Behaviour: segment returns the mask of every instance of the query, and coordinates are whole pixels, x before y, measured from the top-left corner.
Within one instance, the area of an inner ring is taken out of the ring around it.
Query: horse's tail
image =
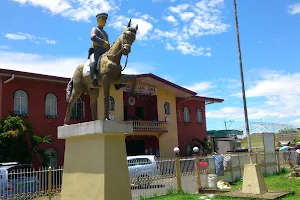
[[[72,94],[73,86],[73,81],[71,77],[71,80],[68,82],[66,90],[66,103],[68,104]]]

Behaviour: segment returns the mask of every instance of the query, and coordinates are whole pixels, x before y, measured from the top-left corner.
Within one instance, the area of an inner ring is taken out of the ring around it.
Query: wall
[[[124,105],[128,105],[128,100],[127,93],[122,91],[124,90],[123,89],[117,90],[115,90],[114,86],[114,82],[110,87],[110,96],[114,97],[115,103],[115,110],[113,111],[108,111],[114,113],[115,119],[115,120],[119,120],[123,121],[124,119]],[[145,113],[147,118],[151,118],[156,117],[157,113],[156,111],[155,113],[156,108],[156,104],[155,97],[152,98],[155,98],[151,101],[155,104],[148,104],[150,103],[145,104],[145,101],[136,96],[136,100],[137,106],[142,105],[144,104],[145,108]],[[98,101],[98,115],[99,119],[103,119],[104,117],[104,104],[103,93],[103,89],[101,86]],[[136,84],[138,85],[151,86],[140,81],[137,81]],[[130,107],[132,108],[129,108],[129,113],[131,114],[135,114],[135,112],[134,107]],[[150,112],[149,109],[150,111],[149,107],[154,108],[153,105],[155,106],[154,112]]]
[[[167,126],[168,131],[167,133],[163,133],[159,138],[160,144],[159,143],[160,151],[160,156],[163,157],[171,157],[174,155],[173,151],[174,147],[178,147],[178,135],[177,126],[176,105],[176,99],[175,95],[171,93],[161,89],[157,88],[157,100],[158,120],[161,121],[165,121],[165,117],[168,116],[171,118],[170,122]],[[167,102],[170,104],[170,113],[172,114],[165,114],[164,109],[164,103]]]
[[[124,107],[126,104],[127,108],[127,116],[128,120],[134,119],[135,121],[136,111],[136,107],[141,106],[139,107],[144,107],[144,120],[157,120],[158,117],[156,116],[158,115],[157,110],[157,96],[153,95],[154,96],[144,95],[135,95],[135,103],[134,105],[130,105],[128,102],[128,96],[124,91],[123,98]]]
[[[115,110],[111,111],[113,110],[108,111],[113,113],[115,117],[115,120],[119,120],[123,121],[124,116],[123,97],[123,91],[122,89],[118,90],[115,90],[114,85],[115,84],[111,84],[110,89],[110,96],[112,96],[114,98],[115,102]],[[101,87],[99,91],[98,104],[97,103],[98,115],[98,119],[103,120],[104,118],[104,101],[103,88]]]
[[[2,76],[0,76],[0,95],[1,93],[0,98],[0,118],[2,118],[2,102],[3,96],[2,89],[3,85],[2,87],[4,81]]]
[[[34,134],[42,136],[51,135],[54,141],[51,145],[47,144],[44,144],[38,147],[42,149],[53,147],[57,151],[58,155],[58,165],[63,165],[64,152],[65,140],[60,139],[59,141],[57,138],[57,127],[63,125],[66,110],[66,106],[65,93],[66,83],[62,83],[50,82],[43,80],[33,80],[16,78],[5,85],[4,83],[3,86],[1,96],[6,97],[2,99],[2,117],[6,117],[9,111],[13,111],[14,107],[14,92],[19,89],[26,91],[28,95],[28,115],[25,119],[32,123]],[[47,93],[54,93],[57,97],[57,109],[58,119],[49,119],[45,117],[45,98]],[[82,98],[85,103],[85,116],[86,116],[84,120],[70,120],[70,123],[76,123],[90,120],[90,116],[89,99],[87,95],[82,95]],[[35,160],[35,165],[37,165],[37,160]]]
[[[197,100],[193,100],[185,101],[181,102],[177,100],[177,115],[178,133],[179,143],[180,153],[182,156],[186,156],[186,145],[189,144],[195,144],[192,141],[193,138],[197,138],[202,140],[203,138],[207,136],[206,127],[205,105],[204,101]],[[183,111],[185,106],[188,106],[190,110],[190,116],[191,122],[189,123],[185,123],[184,120],[184,113]],[[199,107],[202,111],[203,124],[199,124],[197,121],[197,117],[196,110]]]

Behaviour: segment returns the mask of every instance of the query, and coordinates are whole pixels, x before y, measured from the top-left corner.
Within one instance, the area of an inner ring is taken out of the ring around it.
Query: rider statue
[[[97,72],[97,65],[98,61],[102,54],[109,50],[110,47],[108,35],[104,29],[103,28],[105,27],[107,18],[108,18],[108,14],[104,13],[101,13],[97,15],[96,16],[98,26],[92,28],[90,35],[90,39],[92,40],[92,46],[89,50],[90,66],[90,74],[92,79],[92,83],[94,87],[98,87]],[[90,54],[95,53],[92,55]]]

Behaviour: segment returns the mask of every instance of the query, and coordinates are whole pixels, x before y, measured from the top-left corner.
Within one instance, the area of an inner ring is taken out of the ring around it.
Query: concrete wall
[[[171,120],[169,124],[167,124],[167,128],[168,132],[166,133],[161,134],[159,138],[160,145],[160,156],[163,157],[171,157],[174,155],[173,151],[174,147],[178,147],[178,131],[177,126],[176,105],[176,99],[175,95],[167,91],[157,88],[157,100],[158,120],[161,121],[165,121],[166,116],[169,116]],[[165,114],[164,109],[164,105],[167,101],[170,105],[170,114]]]

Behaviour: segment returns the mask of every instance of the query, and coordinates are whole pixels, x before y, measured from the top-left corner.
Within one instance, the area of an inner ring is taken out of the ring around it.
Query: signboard
[[[155,87],[147,86],[140,85],[136,85],[135,92],[141,94],[156,95],[157,95],[156,89]],[[128,91],[131,89],[131,84],[126,84],[126,85],[123,89],[123,91],[127,92]]]

